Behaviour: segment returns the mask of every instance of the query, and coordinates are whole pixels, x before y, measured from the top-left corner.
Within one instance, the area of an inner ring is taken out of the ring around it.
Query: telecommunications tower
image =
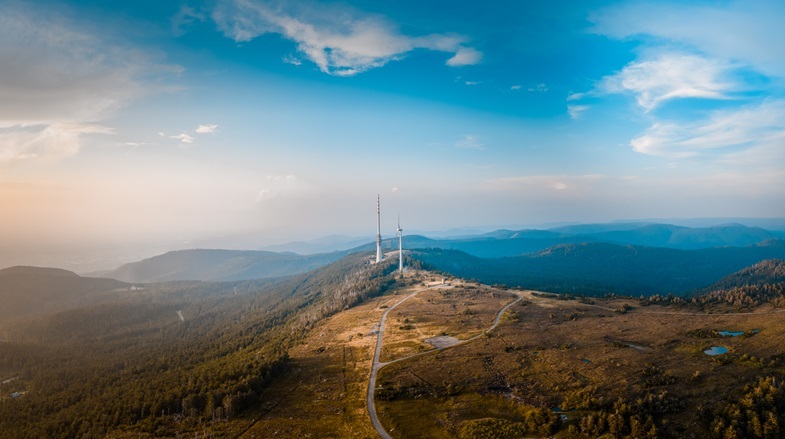
[[[399,270],[402,274],[403,272],[403,265],[402,244],[402,234],[403,230],[400,225],[400,214],[398,214],[397,234],[399,238]]]
[[[377,226],[376,247],[377,251],[376,258],[376,262],[378,263],[382,261],[382,253],[381,244],[382,242],[380,228],[380,201],[379,194],[377,194]]]

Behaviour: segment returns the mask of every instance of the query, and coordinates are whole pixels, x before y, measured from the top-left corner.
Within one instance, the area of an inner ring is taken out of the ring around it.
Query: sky
[[[785,217],[785,25],[785,3],[778,1],[444,1],[271,1],[255,0],[173,1],[0,1],[0,247],[7,259],[33,252],[64,252],[81,247],[155,249],[195,246],[249,248],[334,234],[374,237],[376,194],[381,195],[383,234],[393,235],[398,212],[405,231],[644,218],[730,217]]]

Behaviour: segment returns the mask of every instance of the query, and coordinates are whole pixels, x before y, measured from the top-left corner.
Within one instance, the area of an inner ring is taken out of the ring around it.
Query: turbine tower
[[[403,230],[400,225],[400,214],[398,214],[397,234],[399,238],[399,270],[402,274],[403,272],[403,265],[402,244],[402,232]]]
[[[380,228],[380,198],[378,193],[377,196],[377,226],[376,247],[377,251],[376,258],[376,263],[382,262],[382,253],[381,244],[382,242]]]

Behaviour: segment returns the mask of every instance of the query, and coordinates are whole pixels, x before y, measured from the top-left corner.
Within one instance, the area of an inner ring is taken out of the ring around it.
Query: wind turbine
[[[402,274],[403,272],[403,265],[402,244],[402,232],[403,230],[400,225],[400,214],[398,214],[398,218],[397,231],[396,233],[399,238],[399,270]]]

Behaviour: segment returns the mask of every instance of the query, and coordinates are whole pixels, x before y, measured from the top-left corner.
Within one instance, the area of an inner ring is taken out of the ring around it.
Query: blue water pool
[[[712,356],[720,355],[724,354],[728,352],[728,348],[720,346],[714,346],[709,349],[704,351],[705,354]]]

